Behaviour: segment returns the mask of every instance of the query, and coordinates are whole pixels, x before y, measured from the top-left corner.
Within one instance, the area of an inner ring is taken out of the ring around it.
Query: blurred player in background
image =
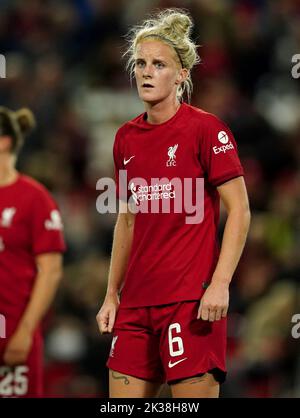
[[[139,95],[147,111],[121,127],[117,133],[114,146],[114,157],[117,180],[119,171],[127,169],[128,186],[138,206],[142,196],[138,194],[138,181],[130,183],[132,178],[138,177],[149,180],[155,178],[193,178],[204,178],[204,220],[190,225],[185,221],[186,213],[130,213],[119,213],[115,229],[110,271],[106,298],[97,316],[100,333],[114,332],[108,361],[111,397],[156,397],[162,382],[170,384],[173,397],[218,397],[220,384],[226,377],[226,319],[229,302],[229,285],[243,250],[249,226],[250,216],[247,194],[235,141],[229,128],[215,116],[185,103],[181,100],[185,90],[190,97],[192,85],[190,70],[199,60],[195,45],[190,38],[192,20],[186,13],[175,9],[167,9],[154,18],[133,29],[129,51],[129,65],[136,80]],[[228,213],[220,251],[217,242],[220,197]],[[128,203],[127,191],[121,190],[121,184],[117,184],[117,193],[122,206]],[[163,193],[161,199],[171,199],[171,194]],[[151,200],[151,189],[149,194],[146,200]]]
[[[0,313],[5,316],[6,338],[0,338],[0,397],[38,397],[43,396],[42,372],[43,368],[43,344],[41,332],[41,321],[53,299],[62,274],[62,253],[65,249],[61,218],[56,204],[46,189],[33,179],[18,172],[15,167],[17,156],[25,137],[35,127],[35,119],[30,109],[22,109],[15,112],[0,106]]]

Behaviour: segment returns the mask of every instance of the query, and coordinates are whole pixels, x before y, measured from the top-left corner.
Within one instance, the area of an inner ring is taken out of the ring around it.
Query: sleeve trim
[[[225,174],[212,182],[210,182],[212,185],[216,187],[228,181],[238,177],[244,176],[244,173],[242,169],[238,170],[240,171],[230,172]]]
[[[66,248],[57,248],[55,249],[42,249],[34,251],[34,256],[41,255],[39,254],[54,253],[58,253],[62,254],[66,252]]]

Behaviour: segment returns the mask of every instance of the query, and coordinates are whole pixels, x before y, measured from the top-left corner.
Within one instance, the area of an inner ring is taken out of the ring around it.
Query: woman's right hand
[[[96,318],[100,332],[101,334],[110,333],[112,332],[115,320],[116,314],[120,304],[118,295],[116,294],[112,294],[114,295],[106,295],[104,302],[97,315]]]

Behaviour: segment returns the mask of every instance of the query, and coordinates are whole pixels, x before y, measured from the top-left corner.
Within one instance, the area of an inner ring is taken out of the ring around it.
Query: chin
[[[156,96],[149,94],[141,93],[139,96],[141,100],[146,101],[144,102],[156,101],[158,98]]]
[[[164,100],[164,98],[162,97],[153,96],[145,94],[142,94],[139,96],[141,100],[145,103],[151,104],[153,105],[158,103]]]

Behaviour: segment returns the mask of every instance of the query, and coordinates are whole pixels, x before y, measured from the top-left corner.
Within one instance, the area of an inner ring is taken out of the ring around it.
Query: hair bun
[[[167,32],[172,33],[176,33],[177,36],[189,36],[192,28],[193,24],[190,18],[187,14],[173,10],[172,10],[170,14],[170,10],[166,10],[161,14],[162,22],[161,20],[162,26],[164,26],[165,27]]]
[[[27,135],[28,134],[34,129],[36,125],[36,121],[34,116],[31,110],[27,108],[23,108],[15,112],[15,115],[21,131],[23,135]]]

